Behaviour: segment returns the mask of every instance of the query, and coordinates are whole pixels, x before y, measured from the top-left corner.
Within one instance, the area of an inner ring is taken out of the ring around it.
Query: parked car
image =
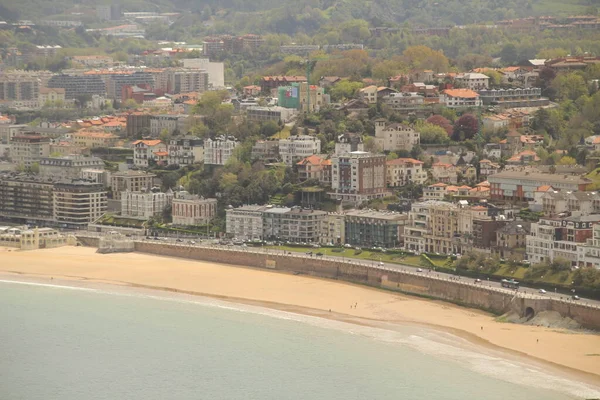
[[[577,295],[573,295],[572,298],[574,300],[580,300],[580,297]]]
[[[317,254],[316,252],[316,256],[321,256],[325,255],[321,252],[318,252]]]
[[[542,289],[539,289],[538,293],[539,292],[541,294],[546,294],[547,293],[546,290]]]
[[[416,272],[422,272],[424,271],[420,268],[417,268]]]

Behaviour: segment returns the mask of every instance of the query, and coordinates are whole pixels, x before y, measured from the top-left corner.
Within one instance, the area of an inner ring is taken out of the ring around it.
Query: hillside
[[[423,26],[458,25],[485,22],[536,15],[562,15],[585,14],[590,5],[599,5],[599,0],[529,0],[525,1],[511,0],[444,0],[304,0],[300,1],[284,0],[258,0],[254,1],[242,0],[171,0],[122,0],[124,11],[150,11],[173,12],[192,13],[198,20],[212,26],[227,22],[229,30],[295,34],[301,32],[309,34],[318,31],[320,26],[355,19],[364,19],[374,25],[408,23]],[[69,17],[75,13],[93,18],[95,5],[104,1],[96,2],[89,0],[0,0],[0,18],[6,20],[30,19],[35,20],[54,16]]]

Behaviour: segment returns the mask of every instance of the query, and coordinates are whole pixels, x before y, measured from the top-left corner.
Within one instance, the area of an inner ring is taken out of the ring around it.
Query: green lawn
[[[311,251],[314,253],[320,252],[327,255],[367,261],[392,263],[416,266],[420,266],[420,257],[413,255],[403,255],[364,250],[359,255],[355,249],[350,249],[344,248],[340,253],[339,248],[322,247],[318,249],[309,247],[275,246],[265,246],[265,248],[305,253]],[[446,261],[446,258],[436,258],[432,258],[432,262],[439,267],[443,267]]]

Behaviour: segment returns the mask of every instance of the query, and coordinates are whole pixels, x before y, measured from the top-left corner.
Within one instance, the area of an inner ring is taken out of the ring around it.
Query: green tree
[[[344,79],[336,84],[332,87],[329,93],[333,101],[339,101],[343,99],[349,99],[355,97],[356,93],[364,86],[361,82],[355,82]]]
[[[448,144],[450,141],[450,139],[447,132],[440,126],[425,122],[420,122],[416,124],[415,128],[420,134],[420,142],[424,144]]]
[[[580,74],[573,72],[559,74],[552,82],[552,86],[557,92],[557,97],[562,100],[568,99],[575,100],[579,98],[580,96],[588,94],[587,86],[584,79]]]

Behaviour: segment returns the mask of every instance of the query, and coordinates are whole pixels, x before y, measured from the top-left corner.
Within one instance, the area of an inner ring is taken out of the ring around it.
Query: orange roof
[[[448,186],[447,184],[440,182],[435,184],[429,185],[429,187],[444,187]]]
[[[489,182],[487,180],[485,181],[481,182],[475,186],[479,187],[489,187],[491,186]]]
[[[166,151],[157,151],[159,152],[154,152],[155,155],[160,157],[164,156],[168,156],[168,152]]]
[[[438,167],[449,168],[454,166],[452,164],[442,163],[435,163],[431,165],[433,166],[431,167],[436,167],[436,166]]]
[[[490,187],[478,186],[468,191],[471,193],[481,192],[485,192],[490,191]]]
[[[491,160],[487,159],[484,159],[480,161],[480,165],[482,163],[491,163]]]
[[[458,189],[472,189],[471,187],[466,185],[461,185],[463,186],[458,187]]]
[[[498,143],[503,144],[507,144],[507,140],[505,139],[502,140]]]
[[[458,191],[459,188],[455,186],[451,185],[449,186],[447,186],[446,189],[447,191],[452,192]]]
[[[510,72],[512,72],[516,71],[520,69],[520,67],[516,66],[511,66],[509,67],[503,68],[503,71]]]
[[[414,164],[423,164],[423,162],[415,159],[409,158],[399,158],[397,159],[386,161],[387,166],[388,165],[395,165]]]
[[[148,146],[153,147],[163,142],[160,140],[138,140],[136,141],[135,141],[131,144],[136,145],[142,143]]]
[[[543,186],[539,186],[536,190],[536,192],[546,192],[552,190],[553,190],[552,186],[548,185],[541,185]]]
[[[117,136],[110,133],[96,132],[85,131],[81,131],[74,134],[77,136],[82,137],[88,137],[105,138],[109,139],[110,138],[117,138]]]
[[[466,98],[478,98],[479,96],[477,93],[471,90],[467,89],[447,89],[443,91],[443,93],[451,97]]]
[[[475,206],[471,208],[471,210],[478,211],[483,211],[487,210],[487,208],[483,206]]]

